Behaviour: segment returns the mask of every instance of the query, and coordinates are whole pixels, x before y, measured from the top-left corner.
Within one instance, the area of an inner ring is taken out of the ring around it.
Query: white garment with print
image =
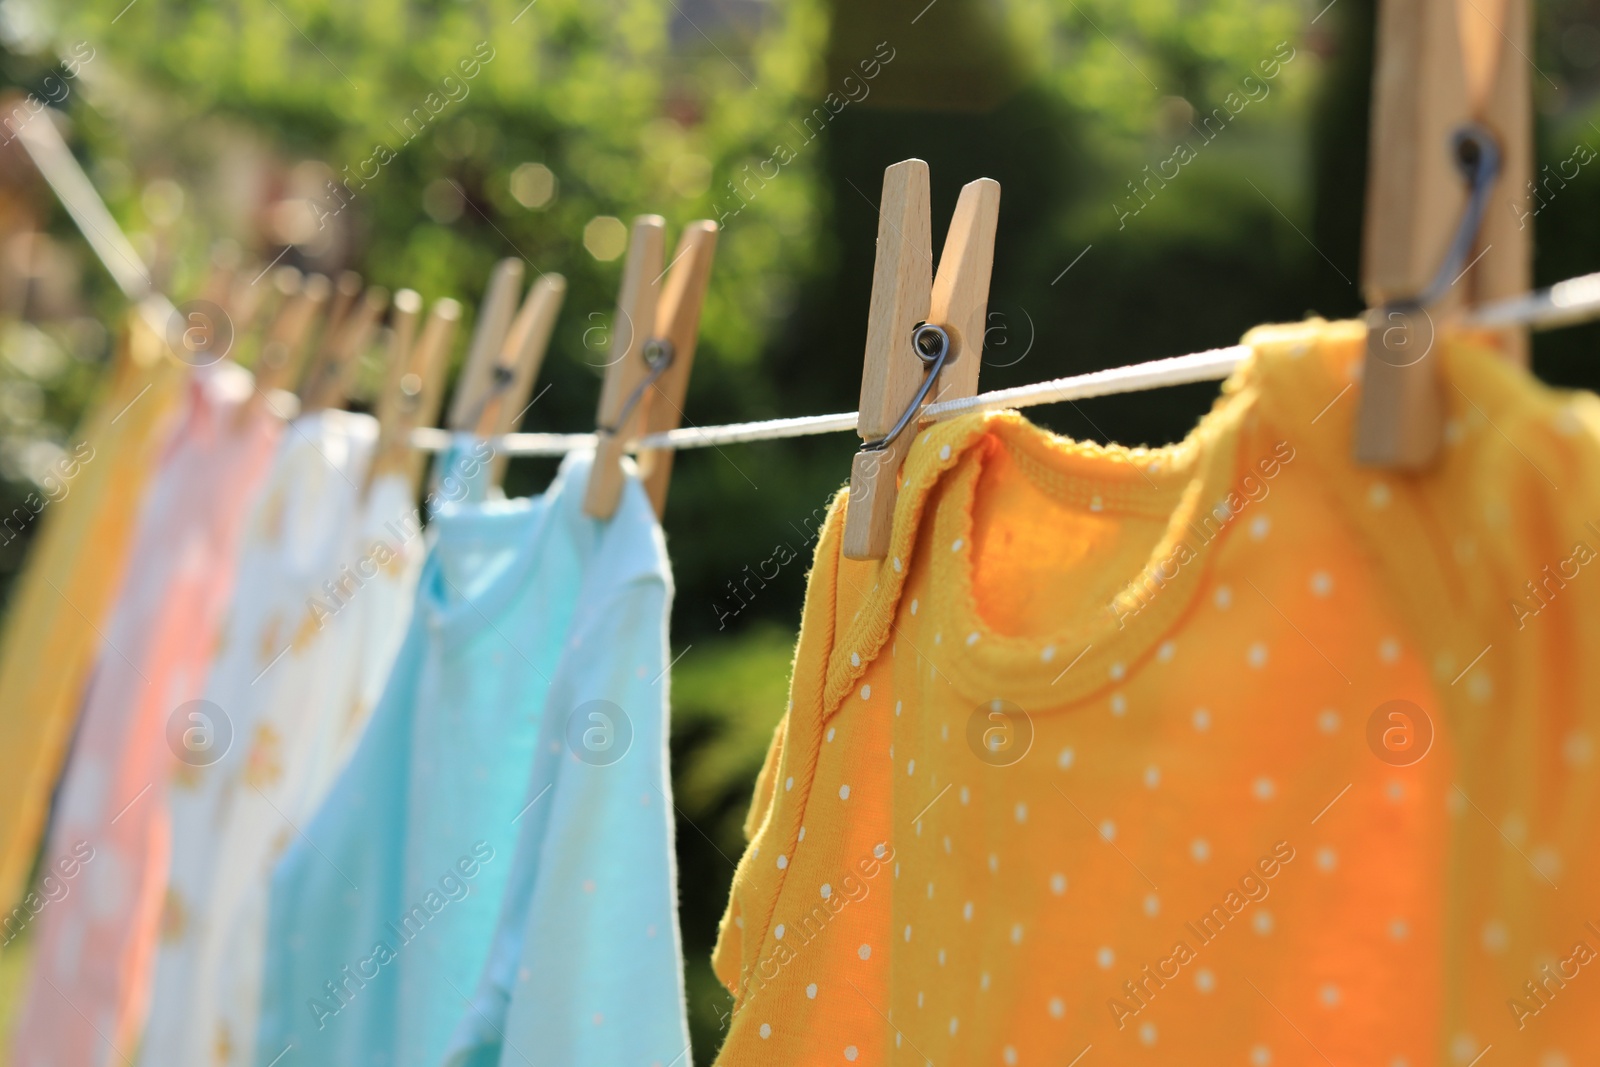
[[[251,525],[239,573],[239,588],[207,687],[218,743],[229,749],[211,765],[181,767],[173,786],[173,860],[155,995],[141,1055],[144,1067],[202,1067],[249,1064],[252,1059],[266,888],[274,859],[320,799],[358,734],[384,683],[408,620],[422,541],[410,488],[403,478],[380,478],[363,501],[361,491],[376,439],[376,422],[369,416],[329,410],[302,417],[289,428]]]

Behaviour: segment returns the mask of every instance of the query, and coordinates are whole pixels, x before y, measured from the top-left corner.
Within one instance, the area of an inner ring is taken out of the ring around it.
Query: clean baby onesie
[[[809,582],[789,705],[761,775],[714,965],[736,1000],[719,1062],[731,1065],[1136,1063],[1441,1065],[1595,1062],[1600,1041],[1578,974],[1597,955],[1600,810],[1594,763],[1600,720],[1600,580],[1587,572],[1600,547],[1600,400],[1547,389],[1499,358],[1492,334],[1443,339],[1437,354],[1448,418],[1437,467],[1418,475],[1357,467],[1351,457],[1365,326],[1315,321],[1252,332],[1253,353],[1188,439],[1167,449],[1104,447],[1057,438],[1011,413],[964,416],[920,430],[904,467],[888,559],[856,562],[840,556],[844,495],[835,500]]]
[[[263,720],[260,749],[251,756],[260,794],[239,796],[221,833],[224,849],[213,890],[217,917],[205,947],[206,973],[216,982],[214,1063],[246,1067],[254,1061],[272,869],[294,836],[293,828],[308,824],[362,734],[371,711],[382,694],[408,626],[423,555],[419,514],[409,476],[381,475],[370,490],[344,574],[333,594],[325,592],[315,610],[324,627],[306,676],[308,688],[303,700],[279,702]],[[286,741],[278,763],[271,762],[276,737]]]
[[[326,778],[309,772],[327,762],[317,754],[371,707],[403,633],[409,585],[399,585],[400,606],[386,590],[410,579],[406,547],[374,553],[361,518],[360,493],[378,431],[371,416],[329,409],[298,418],[288,427],[248,528],[236,591],[204,697],[228,716],[229,750],[178,764],[172,780],[173,851],[153,1002],[140,1053],[150,1065],[238,1063],[253,1051],[225,1021],[232,1008],[253,1012],[253,998],[230,988],[223,977],[260,959],[261,922],[245,899],[269,874],[271,854],[309,814]],[[375,622],[388,639],[370,650],[362,648],[363,631]],[[394,519],[406,520],[406,512],[391,504]]]
[[[45,500],[27,562],[12,591],[0,644],[0,909],[10,909],[35,858],[51,795],[61,771],[104,626],[119,588],[145,492],[169,433],[187,373],[137,313],[129,318],[103,392],[87,412],[70,452],[56,465],[56,480],[44,486]],[[6,943],[22,933],[22,925],[9,921],[0,940]]]
[[[513,500],[481,501],[488,464],[476,463],[476,500],[441,508],[434,523],[435,540],[420,578],[414,617],[389,682],[358,748],[316,815],[274,870],[256,1060],[265,1065],[292,1046],[297,1064],[337,1067],[352,1064],[437,1066],[486,959],[512,862],[532,756],[546,701],[589,570],[600,563],[604,525],[584,515],[581,504],[591,457],[573,453],[545,495]]]
[[[197,369],[189,379],[184,410],[145,503],[120,597],[109,619],[61,791],[46,860],[51,865],[75,849],[92,851],[71,897],[42,911],[37,921],[33,968],[16,1024],[12,1063],[17,1067],[94,1067],[130,1057],[147,1006],[169,856],[167,780],[179,751],[220,738],[219,724],[197,704],[233,583],[238,548],[250,503],[270,463],[283,423],[262,404],[243,406],[256,393],[250,374],[232,363]]]
[[[546,700],[507,887],[488,961],[471,1003],[462,1007],[447,1063],[459,1067],[540,1062],[567,1064],[687,1063],[689,1048],[677,908],[671,784],[668,763],[668,616],[673,587],[663,537],[648,497],[630,470],[620,504],[603,529],[584,577],[578,606]]]

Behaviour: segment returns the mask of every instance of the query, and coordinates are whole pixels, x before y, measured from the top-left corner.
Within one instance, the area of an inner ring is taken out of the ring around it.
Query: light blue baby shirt
[[[462,1005],[447,1061],[450,1066],[690,1064],[677,905],[671,788],[668,766],[668,613],[673,588],[662,535],[646,495],[630,472],[621,503],[584,580],[578,609],[550,687],[518,828],[519,837],[490,956],[470,1005]]]
[[[643,681],[659,686],[658,708],[628,718],[645,721],[632,745],[651,758],[661,793],[649,792],[660,855],[623,868],[635,879],[658,878],[655,911],[627,899],[628,914],[611,913],[621,938],[632,915],[656,932],[642,941],[667,945],[671,963],[658,969],[684,1039],[661,1062],[686,1046],[671,853],[670,790],[664,771],[665,613],[671,588],[661,536],[642,489],[630,476],[616,517],[605,524],[586,517],[581,507],[591,456],[574,453],[543,497],[447,505],[435,518],[435,542],[421,576],[416,612],[392,678],[357,751],[319,812],[275,870],[256,1064],[267,1065],[291,1046],[295,1067],[438,1067],[514,905],[501,903],[531,884],[518,852],[531,827],[561,822],[573,802],[568,791],[529,796],[529,769],[561,761],[565,729],[552,730],[548,702],[564,690],[568,656],[586,647],[651,648]],[[625,757],[592,779],[597,791],[575,799],[604,812],[623,800],[603,774],[629,762]],[[565,972],[586,968],[587,944],[570,946],[558,960]],[[624,708],[634,699],[630,682],[598,691]],[[608,883],[606,872],[572,866],[578,882]],[[542,1048],[535,1063],[580,1062]],[[645,807],[637,789],[626,802]]]

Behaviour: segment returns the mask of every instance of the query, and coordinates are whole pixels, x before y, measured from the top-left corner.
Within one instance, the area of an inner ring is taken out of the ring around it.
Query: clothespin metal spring
[[[948,359],[953,348],[949,334],[943,327],[924,322],[914,326],[911,338],[912,348],[919,359],[929,368],[920,388],[892,428],[883,437],[862,443],[860,452],[874,452],[886,450],[915,418]]]
[[[468,421],[475,426],[492,402],[505,394],[515,380],[516,375],[514,367],[498,364],[490,372],[488,387],[481,399],[470,408]]]
[[[1489,130],[1477,123],[1463,123],[1451,135],[1451,149],[1456,167],[1467,183],[1468,198],[1446,252],[1429,282],[1418,296],[1392,298],[1368,312],[1367,319],[1370,327],[1382,331],[1377,337],[1388,338],[1387,323],[1397,322],[1411,324],[1419,316],[1428,321],[1427,337],[1434,333],[1428,308],[1438,305],[1462,275],[1467,257],[1478,239],[1489,197],[1501,170],[1501,153],[1497,140]],[[1396,368],[1408,367],[1422,360],[1432,348],[1431,340],[1425,345],[1406,343],[1392,345],[1386,341],[1369,349],[1382,362]],[[1409,342],[1410,326],[1401,326],[1397,336]]]
[[[1475,122],[1459,126],[1452,136],[1452,148],[1457,166],[1468,185],[1469,198],[1447,252],[1435,275],[1422,294],[1410,300],[1390,302],[1390,308],[1416,308],[1436,303],[1460,276],[1464,262],[1474,243],[1481,227],[1489,196],[1501,169],[1501,154],[1497,140],[1489,130]]]
[[[642,348],[641,355],[649,370],[648,374],[634,389],[623,404],[614,425],[597,427],[601,433],[617,435],[627,425],[634,410],[648,388],[652,387],[671,365],[675,354],[672,342],[665,338],[655,338],[645,342]]]

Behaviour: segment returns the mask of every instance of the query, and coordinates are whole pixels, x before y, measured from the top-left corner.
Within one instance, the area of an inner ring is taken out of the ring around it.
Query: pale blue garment
[[[671,789],[668,767],[668,612],[673,587],[661,532],[644,491],[630,472],[622,500],[584,579],[578,612],[551,684],[518,829],[520,834],[492,951],[470,1006],[462,1007],[447,1063],[455,1067],[501,1065],[689,1065],[689,1049],[678,922]]]
[[[616,569],[609,552],[610,529],[581,511],[591,456],[571,454],[543,497],[505,501],[482,501],[486,463],[459,465],[455,469],[471,484],[466,503],[444,505],[433,523],[434,542],[420,580],[413,621],[392,676],[359,747],[321,808],[274,872],[256,1064],[263,1067],[294,1046],[283,1067],[436,1067],[488,955],[513,859],[528,775],[550,685],[587,581],[596,572]]]

